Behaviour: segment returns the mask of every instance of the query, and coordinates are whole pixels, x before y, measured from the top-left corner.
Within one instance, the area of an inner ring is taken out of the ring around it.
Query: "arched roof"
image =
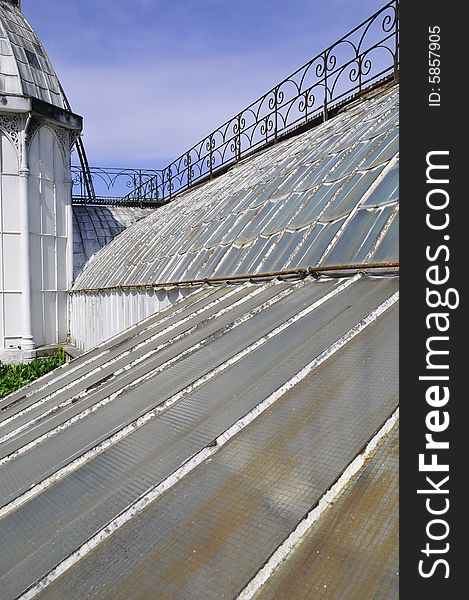
[[[144,285],[204,278],[263,273],[322,265],[339,265],[369,262],[395,262],[398,257],[398,86],[379,91],[348,106],[337,116],[319,126],[243,161],[215,180],[192,190],[130,227],[94,256],[77,279],[74,289],[97,289],[113,286]]]
[[[93,254],[112,241],[114,237],[139,220],[152,213],[153,209],[148,208],[109,206],[73,206],[73,215],[74,279],[80,273],[83,267]]]
[[[65,105],[58,78],[44,49],[38,37],[20,10],[10,3],[0,0],[0,93],[29,96],[39,99],[64,109]]]

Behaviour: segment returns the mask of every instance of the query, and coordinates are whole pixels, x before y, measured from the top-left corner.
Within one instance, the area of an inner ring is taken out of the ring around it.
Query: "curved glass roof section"
[[[398,261],[398,86],[385,88],[349,105],[337,116],[321,125],[243,161],[215,180],[185,193],[175,201],[159,209],[118,236],[92,258],[76,281],[74,289],[96,289],[105,287],[173,282],[209,277],[254,274],[306,267]]]
[[[74,278],[78,275],[90,257],[107,244],[118,234],[142,218],[152,213],[153,209],[149,208],[101,206],[73,206],[73,260]]]
[[[65,107],[57,76],[45,51],[37,36],[20,10],[8,3],[1,1],[0,9],[0,93],[21,95],[34,97],[64,109]]]

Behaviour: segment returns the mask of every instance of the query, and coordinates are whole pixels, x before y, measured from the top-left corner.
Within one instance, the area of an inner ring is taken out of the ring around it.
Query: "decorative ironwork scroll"
[[[153,206],[157,200],[157,190],[150,184],[148,198],[141,197],[135,200],[131,199],[123,200],[130,189],[143,188],[146,183],[152,181],[159,181],[159,171],[142,169],[89,167],[86,178],[84,177],[82,166],[72,166],[73,204],[128,205],[144,206],[150,201]],[[90,198],[88,192],[88,183],[91,177],[95,196]]]
[[[342,103],[383,80],[399,79],[399,0],[393,0],[346,35],[312,59],[261,97],[211,133],[163,169],[148,177],[149,171],[145,171],[141,182],[120,199],[124,203],[136,203],[140,202],[163,203],[170,201],[175,195],[228,168],[252,152],[282,139],[298,128],[305,127],[316,121],[327,120]]]

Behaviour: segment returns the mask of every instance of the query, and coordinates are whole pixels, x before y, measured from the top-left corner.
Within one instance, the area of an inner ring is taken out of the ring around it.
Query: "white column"
[[[67,183],[67,203],[65,210],[67,241],[66,249],[67,253],[66,259],[67,279],[67,286],[69,291],[71,288],[73,277],[73,219],[72,196],[72,178]],[[68,295],[67,302],[67,338],[71,339],[71,308],[70,304],[71,300],[70,295]]]
[[[21,134],[21,163],[19,171],[19,205],[21,233],[20,252],[20,268],[22,323],[22,340],[21,344],[25,359],[32,357],[32,352],[35,346],[32,331],[31,302],[32,302],[31,291],[30,243],[29,209],[28,205],[29,191],[29,170],[28,163],[27,130],[30,120],[29,116]],[[31,356],[27,357],[30,351]]]
[[[66,259],[67,275],[67,284],[70,290],[73,279],[73,219],[72,196],[72,180],[70,179],[67,183],[67,204],[65,208],[66,227],[67,237],[67,255]]]

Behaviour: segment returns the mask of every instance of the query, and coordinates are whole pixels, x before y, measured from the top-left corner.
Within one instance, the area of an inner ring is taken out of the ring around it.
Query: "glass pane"
[[[374,253],[372,260],[377,263],[386,262],[395,262],[399,261],[399,213],[396,213],[394,218],[388,230]]]
[[[208,250],[204,249],[197,253],[196,259],[193,262],[185,275],[186,280],[187,279],[199,278],[205,275],[205,270],[203,267],[204,263],[208,260],[208,258],[212,252]]]
[[[354,215],[347,225],[336,243],[323,262],[324,264],[333,265],[363,263],[377,240],[385,224],[388,220],[394,210],[394,206],[388,206],[380,209],[367,209],[360,210]]]
[[[357,144],[356,147],[349,151],[349,153],[342,162],[337,165],[337,168],[332,171],[328,178],[328,181],[335,181],[352,172],[358,168],[363,169],[363,167],[360,163],[368,153],[372,152],[374,149],[379,148],[384,138],[377,137],[370,141],[364,141]]]
[[[269,243],[269,239],[259,238],[249,246],[247,250],[242,257],[240,262],[233,272],[235,274],[249,274],[253,273],[253,270],[258,262],[260,257],[264,254],[264,250],[265,246]]]
[[[369,156],[361,166],[362,169],[371,168],[389,161],[391,159],[399,152],[399,132],[396,128],[378,147],[374,149],[373,153]]]
[[[231,246],[230,248],[225,247],[219,248],[212,259],[210,259],[206,267],[207,269],[211,264],[214,268],[210,268],[216,276],[223,274],[228,275],[232,274],[234,265],[238,263],[245,251],[242,247]]]
[[[289,229],[298,229],[306,226],[312,223],[317,219],[324,208],[337,192],[343,184],[343,182],[336,182],[331,184],[323,184],[314,193],[308,192],[312,195],[309,200],[295,217],[289,225]]]
[[[248,242],[256,238],[262,231],[263,225],[269,222],[270,218],[278,211],[282,204],[272,202],[268,202],[256,213],[254,211],[254,216],[244,229],[237,235],[237,242],[244,243]]]
[[[220,264],[223,259],[226,255],[227,251],[227,246],[217,246],[210,249],[207,262],[204,271],[208,277],[213,276],[217,276],[219,273]]]
[[[317,264],[319,257],[327,246],[329,242],[327,240],[327,233],[325,238],[323,237],[324,231],[328,228],[319,222],[310,228],[306,236],[298,239],[298,241],[301,245],[296,253],[288,259],[285,266],[286,268],[309,267]],[[321,239],[325,239],[324,247],[321,243]],[[318,255],[312,256],[315,252]],[[309,262],[313,259],[313,263]]]
[[[363,206],[375,206],[397,200],[399,199],[399,162],[397,162],[385,176],[376,188],[363,203]]]
[[[290,193],[299,183],[305,176],[310,168],[309,166],[305,165],[301,165],[300,167],[295,169],[289,176],[285,181],[282,186],[275,191],[272,196],[273,198],[283,196]]]
[[[326,224],[328,225],[320,224],[314,225],[311,234],[306,241],[302,249],[302,256],[298,259],[298,256],[295,261],[298,267],[303,267],[303,268],[316,266],[319,262],[321,257],[335,235],[342,225],[344,221],[343,219],[334,223]]]
[[[283,203],[282,209],[275,213],[270,221],[264,229],[263,234],[268,235],[279,232],[284,231],[292,219],[304,204],[309,202],[310,192],[303,192],[299,193],[295,192],[289,196],[287,200]]]
[[[327,206],[323,214],[321,214],[320,219],[322,222],[335,220],[349,213],[360,201],[363,196],[384,168],[382,166],[373,170],[364,172],[360,172],[353,175],[340,193],[333,200],[329,206]]]
[[[246,264],[246,268],[248,272],[257,273],[263,273],[272,271],[271,266],[273,262],[271,258],[275,252],[275,247],[277,244],[280,237],[279,235],[269,237],[267,240],[267,243],[263,246],[261,251],[257,257],[250,265]]]
[[[224,224],[217,235],[219,244],[227,244],[232,242],[234,238],[233,232],[235,228],[237,222],[241,215],[235,214],[231,214],[224,220]],[[212,238],[213,242],[217,244],[217,239]]]
[[[326,176],[337,162],[337,155],[332,155],[324,158],[318,165],[311,169],[311,173],[299,184],[295,191],[302,191],[309,190],[319,183],[324,180]]]
[[[277,245],[272,254],[269,261],[269,271],[278,271],[283,270],[297,248],[300,244],[305,234],[297,232],[292,233],[287,231],[282,235],[277,244]]]

